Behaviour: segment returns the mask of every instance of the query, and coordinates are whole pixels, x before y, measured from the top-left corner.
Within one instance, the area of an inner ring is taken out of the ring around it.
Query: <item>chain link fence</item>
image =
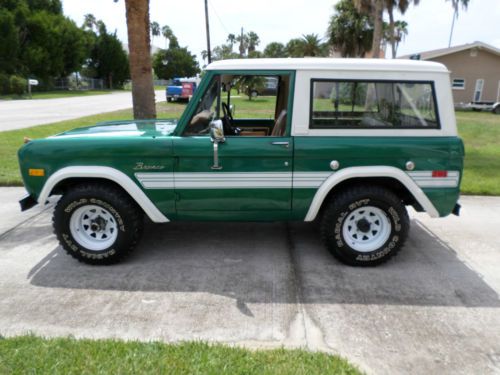
[[[105,88],[103,79],[98,79],[83,77],[79,77],[71,76],[71,77],[56,79],[55,78],[53,90],[101,90]]]

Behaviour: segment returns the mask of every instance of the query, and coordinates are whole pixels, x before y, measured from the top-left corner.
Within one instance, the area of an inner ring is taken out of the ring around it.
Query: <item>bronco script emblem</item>
[[[136,162],[136,164],[134,168],[132,169],[137,170],[161,170],[165,169],[165,166],[159,165],[147,165],[143,162]]]

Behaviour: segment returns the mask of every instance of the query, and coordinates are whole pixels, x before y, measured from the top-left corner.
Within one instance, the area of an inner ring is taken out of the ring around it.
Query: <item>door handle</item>
[[[289,146],[289,142],[287,141],[274,141],[276,142],[271,142],[272,145],[283,146],[286,148],[290,147]]]

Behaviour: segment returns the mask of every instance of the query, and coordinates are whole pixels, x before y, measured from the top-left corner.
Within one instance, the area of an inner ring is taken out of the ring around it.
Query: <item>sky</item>
[[[324,39],[330,18],[334,13],[333,6],[338,0],[208,0],[210,25],[211,43],[212,47],[225,43],[228,33],[238,34],[243,26],[245,31],[254,31],[259,35],[261,42],[257,49],[263,50],[268,43],[275,41],[285,43],[289,40],[305,34],[315,33]],[[447,47],[453,18],[453,11],[449,0],[420,0],[420,4],[409,8],[405,15],[396,14],[396,19],[405,20],[408,24],[409,33],[398,49],[398,56]],[[206,49],[204,0],[181,0],[177,1],[157,0],[150,0],[150,19],[162,25],[169,25],[177,37],[181,46],[185,46],[201,60],[201,51]],[[467,10],[461,9],[455,23],[452,41],[452,46],[481,41],[500,49],[500,0],[471,0]],[[109,31],[116,31],[119,38],[126,43],[127,35],[124,0],[115,1],[111,0],[63,0],[64,13],[81,26],[85,14],[92,13],[96,18],[104,21]],[[156,47],[165,48],[165,39],[156,36],[152,42]]]

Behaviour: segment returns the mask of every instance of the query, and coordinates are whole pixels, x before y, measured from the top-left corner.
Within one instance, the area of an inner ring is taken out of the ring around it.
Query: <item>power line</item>
[[[219,16],[217,11],[212,3],[213,2],[209,2],[210,6],[220,23],[224,29],[227,33],[227,34],[231,34],[231,33],[227,28],[223,22],[220,16]]]

